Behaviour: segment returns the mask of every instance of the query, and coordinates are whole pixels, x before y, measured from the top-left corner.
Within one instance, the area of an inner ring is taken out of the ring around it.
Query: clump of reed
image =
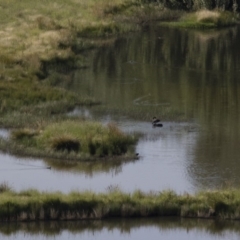
[[[54,153],[59,159],[59,154],[63,153],[63,155],[75,153],[73,154],[76,158],[87,157],[99,157],[118,156],[123,155],[132,150],[132,147],[137,140],[135,136],[126,135],[118,129],[116,125],[112,123],[105,126],[97,122],[85,121],[77,119],[79,120],[64,120],[47,124],[45,123],[42,130],[19,129],[12,132],[11,137],[12,144],[24,146],[25,147],[20,150],[23,151],[33,147],[37,153],[42,152],[41,155],[54,157]]]
[[[132,193],[125,193],[116,188],[109,192],[96,194],[92,192],[72,192],[68,194],[39,192],[35,190],[26,190],[21,192],[7,191],[3,191],[0,196],[0,221],[25,221],[29,220],[33,221],[46,220],[68,220],[91,219],[98,219],[114,217],[120,217],[124,218],[135,217],[169,216],[206,218],[231,219],[236,220],[240,219],[240,211],[239,207],[240,197],[240,191],[236,189],[227,190],[209,191],[199,193],[195,195],[183,194],[185,195],[178,195],[172,191],[154,192],[145,193],[139,190]]]

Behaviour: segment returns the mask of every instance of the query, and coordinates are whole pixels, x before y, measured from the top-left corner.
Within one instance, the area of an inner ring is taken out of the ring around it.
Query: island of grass
[[[12,131],[9,139],[2,139],[1,144],[2,147],[13,153],[29,156],[43,157],[61,159],[86,160],[104,158],[121,157],[125,159],[128,158],[133,158],[134,154],[134,145],[137,140],[136,136],[128,135],[119,130],[119,129],[115,124],[110,123],[106,126],[98,122],[79,120],[65,120],[48,124],[39,130],[23,128]]]
[[[7,184],[1,184],[0,189],[0,221],[26,221],[59,220],[103,219],[117,217],[125,218],[134,217],[173,216],[180,217],[203,218],[229,219],[236,220],[240,220],[239,202],[240,204],[240,191],[235,189],[212,191],[205,191],[192,195],[186,194],[178,195],[172,191],[166,191],[155,193],[145,193],[138,190],[132,193],[125,193],[117,189],[113,189],[106,193],[101,193],[97,194],[92,192],[72,192],[68,194],[64,194],[59,192],[55,193],[40,192],[36,190],[27,190],[19,192],[12,191]]]

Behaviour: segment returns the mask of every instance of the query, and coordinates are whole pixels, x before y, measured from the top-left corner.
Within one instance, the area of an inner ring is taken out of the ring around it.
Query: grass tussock
[[[59,220],[99,219],[114,217],[124,217],[122,218],[135,217],[170,216],[204,218],[210,218],[240,220],[239,204],[240,198],[240,191],[236,189],[202,192],[195,195],[178,195],[171,191],[165,191],[157,193],[144,193],[138,190],[131,194],[122,192],[118,188],[112,190],[107,193],[96,194],[91,192],[72,192],[68,194],[39,192],[35,190],[27,190],[20,192],[16,192],[8,190],[4,190],[0,195],[0,221],[20,221]]]
[[[68,156],[68,157],[76,159],[82,159],[90,157],[98,157],[121,156],[133,150],[133,146],[137,139],[133,136],[127,135],[122,132],[113,124],[109,124],[106,126],[96,122],[67,120],[66,121],[62,121],[45,125],[43,129],[36,130],[24,129],[19,129],[12,132],[10,140],[12,145],[16,149],[21,149],[22,153],[28,155],[33,155],[31,153],[35,151],[36,155],[60,158]]]

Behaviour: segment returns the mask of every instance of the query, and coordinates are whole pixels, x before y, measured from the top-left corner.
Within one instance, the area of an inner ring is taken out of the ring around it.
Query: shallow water
[[[145,191],[160,191],[166,189],[171,189],[177,192],[193,192],[203,189],[213,189],[225,186],[239,186],[240,182],[239,146],[240,138],[239,120],[240,116],[240,83],[239,79],[240,65],[240,46],[238,42],[240,31],[236,28],[225,29],[220,31],[191,31],[161,28],[156,27],[146,32],[132,35],[118,39],[111,47],[105,47],[93,52],[89,58],[89,68],[80,69],[71,74],[71,81],[60,83],[82,95],[89,95],[103,102],[102,106],[76,109],[68,115],[79,115],[102,121],[103,123],[114,122],[127,133],[139,132],[143,134],[135,148],[139,155],[139,160],[124,162],[75,163],[61,164],[53,160],[29,159],[21,159],[17,157],[1,154],[0,159],[1,167],[0,182],[8,182],[14,189],[19,190],[29,188],[36,188],[40,190],[59,190],[65,192],[76,190],[92,190],[98,192],[106,191],[109,186],[117,187],[125,191],[131,191],[138,189]],[[163,128],[152,128],[151,118],[155,115],[162,118]],[[7,132],[1,129],[0,135],[7,138]],[[51,170],[46,168],[52,166]]]

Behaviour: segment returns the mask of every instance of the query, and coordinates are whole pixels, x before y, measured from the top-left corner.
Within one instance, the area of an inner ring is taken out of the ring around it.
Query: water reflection
[[[163,239],[198,239],[238,239],[240,226],[238,222],[226,222],[207,220],[194,220],[171,218],[157,218],[153,219],[131,219],[125,220],[119,219],[115,219],[108,221],[91,221],[59,222],[50,222],[46,223],[42,222],[36,223],[19,223],[1,224],[0,229],[0,235],[1,239],[46,239],[80,239],[127,239],[145,239],[151,236],[151,239],[159,239],[159,237]]]
[[[93,178],[96,174],[103,173],[108,174],[114,176],[120,174],[124,165],[130,161],[128,160],[124,160],[120,159],[115,161],[111,160],[105,160],[88,162],[68,161],[67,161],[63,163],[61,161],[53,159],[47,159],[43,161],[45,162],[55,170],[59,172],[67,172],[73,174],[82,174],[89,177]],[[132,160],[132,162],[136,161],[137,160]]]

